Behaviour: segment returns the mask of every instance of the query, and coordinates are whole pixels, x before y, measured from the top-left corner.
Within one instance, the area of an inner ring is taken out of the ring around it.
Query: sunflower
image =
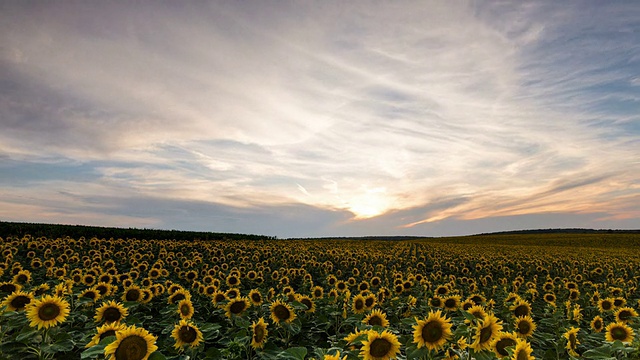
[[[491,344],[491,348],[492,350],[498,358],[504,358],[510,355],[506,348],[516,346],[517,342],[517,337],[514,333],[504,332],[500,332],[494,339]]]
[[[535,330],[537,326],[534,322],[531,316],[520,316],[515,321],[515,330],[518,337],[526,338],[532,335]]]
[[[263,299],[262,295],[258,289],[252,289],[249,293],[248,297],[252,304],[253,305],[258,306],[262,304],[263,300]]]
[[[271,318],[275,323],[279,324],[282,322],[290,323],[296,318],[296,314],[290,306],[280,300],[276,300],[271,304],[270,308],[271,314]]]
[[[417,320],[417,324],[413,326],[413,342],[416,343],[418,348],[425,347],[430,350],[437,350],[443,347],[446,342],[452,337],[451,326],[451,320],[442,315],[440,310],[436,311],[430,311],[427,318],[424,320]]]
[[[104,321],[108,323],[115,322],[119,322],[123,320],[128,314],[128,310],[121,304],[112,300],[104,303],[96,310],[95,321],[98,322]]]
[[[523,316],[527,316],[531,314],[531,306],[527,301],[522,299],[518,299],[509,309],[513,312],[514,317],[518,318],[519,317]]]
[[[618,309],[617,309],[614,314],[617,322],[628,323],[633,317],[637,317],[638,313],[633,308],[629,307],[622,307]]]
[[[257,322],[253,322],[251,326],[252,334],[251,346],[255,349],[262,348],[264,347],[266,340],[268,334],[267,325],[262,317]]]
[[[175,304],[184,299],[190,299],[191,295],[189,291],[181,288],[178,288],[178,289],[171,293],[171,294],[168,299],[168,303],[171,304]]]
[[[598,316],[595,316],[591,322],[590,325],[591,329],[595,332],[600,332],[602,331],[604,327],[604,323],[602,317]]]
[[[177,311],[181,318],[182,319],[191,319],[195,311],[195,310],[190,299],[184,299],[179,302],[177,307]]]
[[[610,298],[605,298],[607,299],[602,299],[598,301],[598,308],[601,314],[602,313],[607,312],[613,310],[614,308],[614,299]]]
[[[19,311],[24,310],[26,306],[34,300],[34,295],[29,292],[16,291],[6,297],[0,306],[6,306],[8,311]]]
[[[117,331],[125,329],[126,327],[125,325],[118,322],[114,322],[112,323],[106,323],[96,329],[97,333],[92,339],[84,348],[88,348],[99,344],[100,341],[107,337],[111,336],[115,336]]]
[[[606,328],[605,337],[607,342],[613,342],[617,340],[624,342],[629,342],[633,341],[634,333],[633,329],[626,324],[621,322],[614,323],[610,323]]]
[[[249,300],[245,297],[238,297],[229,301],[225,308],[227,318],[232,318],[232,316],[241,316],[245,310],[249,308],[250,306]]]
[[[30,321],[30,327],[38,327],[38,329],[55,326],[65,321],[70,312],[70,307],[69,303],[60,297],[45,295],[40,299],[32,301],[26,306],[26,315]]]
[[[515,348],[511,360],[535,360],[535,357],[531,356],[531,354],[533,351],[530,344],[525,340],[518,338],[516,342]]]
[[[431,298],[429,302],[430,306],[436,308],[442,308],[443,306],[443,299],[437,296],[436,296],[432,298]]]
[[[458,295],[451,295],[444,299],[444,306],[445,310],[450,311],[456,311],[460,305],[461,297]]]
[[[319,299],[323,297],[324,293],[324,289],[320,286],[316,286],[311,290],[312,296],[315,299]]]
[[[553,306],[555,306],[556,296],[554,293],[546,293],[543,297],[544,301],[549,304]]]
[[[179,323],[175,325],[171,335],[176,342],[174,346],[177,350],[185,345],[189,345],[192,349],[196,347],[204,340],[202,333],[196,325],[185,319],[181,319]]]
[[[376,297],[373,293],[369,293],[369,294],[365,296],[365,309],[368,310],[372,310],[375,305],[376,305],[377,301]]]
[[[10,294],[14,292],[18,291],[22,289],[22,287],[20,284],[16,284],[11,282],[1,282],[0,285],[0,293],[3,293]]]
[[[22,284],[23,285],[31,281],[31,272],[27,270],[20,270],[13,278],[13,282],[18,284]]]
[[[352,309],[354,313],[359,314],[364,313],[366,308],[365,305],[365,298],[360,293],[353,298]]]
[[[363,346],[360,353],[364,360],[382,360],[395,359],[397,354],[400,352],[400,343],[395,335],[386,330],[381,333],[378,333],[374,331],[369,332],[367,340],[362,342]]]
[[[374,309],[371,313],[364,318],[362,322],[367,325],[374,326],[388,327],[389,325],[389,321],[388,321],[385,313],[378,309]]]
[[[217,307],[218,307],[219,303],[229,300],[224,292],[220,291],[215,291],[211,296],[213,305]]]
[[[577,333],[578,333],[580,329],[575,327],[571,327],[570,329],[566,331],[563,335],[567,340],[566,348],[569,354],[576,357],[580,355],[576,352],[577,346],[580,343],[577,338]]]
[[[307,308],[306,313],[311,313],[315,312],[316,308],[315,302],[308,296],[304,295],[297,294],[296,296],[296,300],[301,303],[305,305]]]
[[[476,321],[484,319],[487,315],[487,313],[484,308],[480,305],[475,305],[471,307],[466,311],[474,317],[473,321],[474,321],[478,322]],[[465,323],[469,324],[470,322],[471,324],[472,320],[469,320],[465,319]]]
[[[93,302],[97,301],[101,296],[99,292],[94,288],[90,288],[85,290],[79,295],[79,298],[83,298],[90,299],[92,303]]]
[[[105,356],[110,356],[109,360],[131,359],[142,360],[147,360],[152,353],[159,348],[155,345],[156,337],[150,334],[146,329],[134,326],[130,326],[115,332],[116,340],[105,347],[104,352]]]
[[[337,351],[335,355],[326,354],[324,355],[322,360],[347,360],[347,356],[346,354],[342,359],[339,357],[341,356],[340,351]]]
[[[488,350],[491,346],[491,342],[500,332],[502,328],[499,319],[492,314],[490,314],[478,323],[474,337],[474,342],[471,344],[469,346],[476,351]]]
[[[122,301],[129,302],[139,302],[142,298],[142,294],[141,289],[138,285],[133,285],[128,287],[124,290],[124,294],[122,296]]]

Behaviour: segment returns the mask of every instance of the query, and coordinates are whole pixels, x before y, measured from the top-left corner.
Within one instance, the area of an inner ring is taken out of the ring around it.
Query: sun
[[[390,200],[386,193],[386,188],[382,187],[375,188],[366,188],[359,194],[351,198],[346,201],[346,208],[355,215],[355,219],[365,219],[374,217],[382,214],[390,209]]]

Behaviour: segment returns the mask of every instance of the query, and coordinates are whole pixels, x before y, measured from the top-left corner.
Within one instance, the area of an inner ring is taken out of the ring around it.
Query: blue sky
[[[386,1],[233,1],[164,3],[144,1],[124,5],[120,2],[14,2],[0,3],[0,220],[254,233],[285,237],[384,235],[447,236],[516,229],[562,227],[640,228],[640,6],[637,2]]]

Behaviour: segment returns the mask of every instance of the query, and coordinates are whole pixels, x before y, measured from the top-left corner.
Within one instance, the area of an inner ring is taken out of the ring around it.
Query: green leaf
[[[612,355],[612,348],[610,344],[605,344],[597,348],[589,350],[583,353],[583,358],[586,359],[602,360],[607,359],[616,359]]]
[[[81,353],[81,359],[84,359],[93,358],[104,353],[104,351],[105,345],[101,344],[99,344],[89,348]]]
[[[157,351],[153,352],[148,358],[150,360],[166,360],[166,358],[161,352]]]
[[[215,360],[223,358],[221,353],[220,350],[219,350],[215,348],[211,348],[207,350],[205,354],[205,359]]]
[[[421,358],[426,357],[429,351],[426,347],[422,346],[424,347],[415,350],[410,353],[407,354],[407,358],[412,359],[417,359]]]
[[[27,328],[23,328],[21,332],[17,335],[15,340],[20,342],[24,342],[24,340],[34,340],[32,339],[36,334],[37,336],[38,332],[36,328],[26,327]]]
[[[307,349],[303,347],[292,347],[294,348],[290,348],[279,354],[277,358],[280,359],[300,360],[304,360],[307,353]]]

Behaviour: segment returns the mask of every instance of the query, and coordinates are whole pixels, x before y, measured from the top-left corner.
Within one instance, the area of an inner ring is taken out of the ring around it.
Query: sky
[[[606,229],[640,229],[640,3],[589,1],[219,1],[170,2],[0,1],[0,220],[261,234],[282,238],[304,237],[387,235],[445,236],[509,230],[575,227]]]

